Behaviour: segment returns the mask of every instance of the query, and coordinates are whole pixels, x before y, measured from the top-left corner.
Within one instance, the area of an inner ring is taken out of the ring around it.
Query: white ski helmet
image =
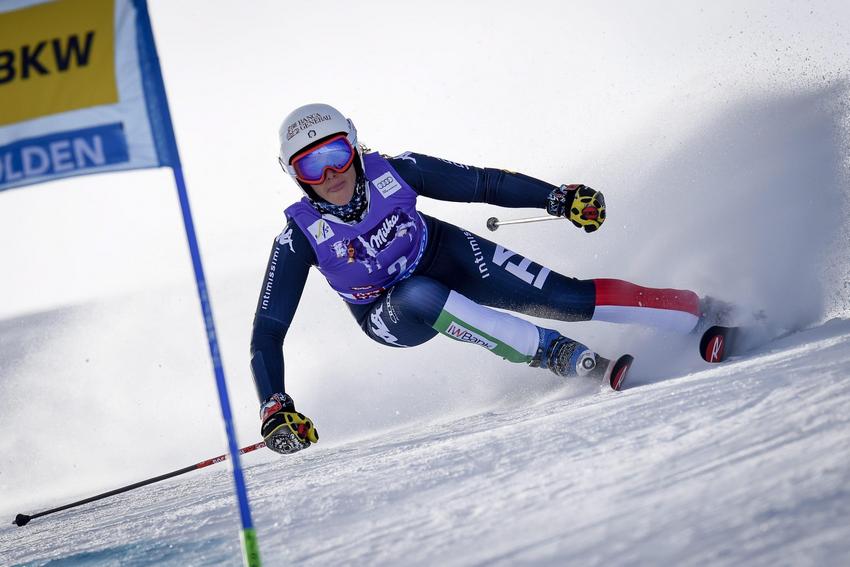
[[[363,170],[362,156],[358,146],[356,129],[352,121],[330,105],[318,103],[314,103],[299,107],[286,116],[279,129],[279,139],[280,143],[279,160],[281,166],[298,184],[310,197],[312,192],[307,185],[298,181],[295,170],[290,163],[293,157],[306,148],[332,135],[343,133],[356,152],[361,171]]]

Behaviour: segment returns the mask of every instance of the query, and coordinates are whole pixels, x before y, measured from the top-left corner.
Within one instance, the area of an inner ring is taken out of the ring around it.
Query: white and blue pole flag
[[[260,565],[258,546],[252,520],[205,278],[151,26],[145,0],[1,0],[0,5],[0,191],[77,175],[166,166],[173,169],[197,284],[228,443],[241,519],[244,560],[248,565]]]

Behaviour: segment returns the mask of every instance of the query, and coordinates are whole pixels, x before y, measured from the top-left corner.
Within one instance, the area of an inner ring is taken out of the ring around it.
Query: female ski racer
[[[280,164],[304,192],[303,198],[285,210],[287,225],[274,242],[255,315],[251,344],[251,367],[261,406],[261,433],[270,449],[280,453],[293,453],[319,441],[313,421],[297,411],[284,386],[283,341],[298,304],[311,265],[316,267],[348,306],[363,331],[376,342],[401,349],[422,344],[439,333],[456,340],[480,345],[508,361],[546,369],[562,377],[608,377],[616,390],[629,367],[630,357],[621,357],[619,367],[578,342],[493,307],[563,321],[601,321],[642,324],[686,333],[695,329],[700,318],[700,298],[693,291],[647,288],[617,279],[580,280],[564,276],[476,234],[419,212],[415,206],[419,196],[458,202],[483,202],[506,207],[538,207],[592,233],[606,220],[603,194],[582,184],[554,186],[528,176],[497,169],[474,167],[410,152],[391,158],[359,147],[355,125],[332,106],[310,103],[291,112],[280,127]]]

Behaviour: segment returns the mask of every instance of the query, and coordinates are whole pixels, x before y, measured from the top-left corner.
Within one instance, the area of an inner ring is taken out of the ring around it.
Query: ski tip
[[[720,326],[713,326],[706,330],[703,335],[700,342],[700,354],[705,361],[711,363],[718,363],[723,361],[727,358],[729,351],[728,345],[732,328]]]
[[[633,355],[626,354],[623,355],[612,364],[609,379],[609,383],[612,389],[616,391],[621,390],[634,359]]]

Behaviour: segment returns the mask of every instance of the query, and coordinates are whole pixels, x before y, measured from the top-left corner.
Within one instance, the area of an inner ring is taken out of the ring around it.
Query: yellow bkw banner
[[[74,175],[176,164],[176,149],[167,104],[145,0],[0,0],[0,191],[7,189]]]
[[[114,0],[86,0],[74,2],[63,1],[37,5],[0,15],[0,89],[4,102],[0,109],[0,126],[43,116],[94,106],[118,102],[118,93],[116,84],[113,30]]]

